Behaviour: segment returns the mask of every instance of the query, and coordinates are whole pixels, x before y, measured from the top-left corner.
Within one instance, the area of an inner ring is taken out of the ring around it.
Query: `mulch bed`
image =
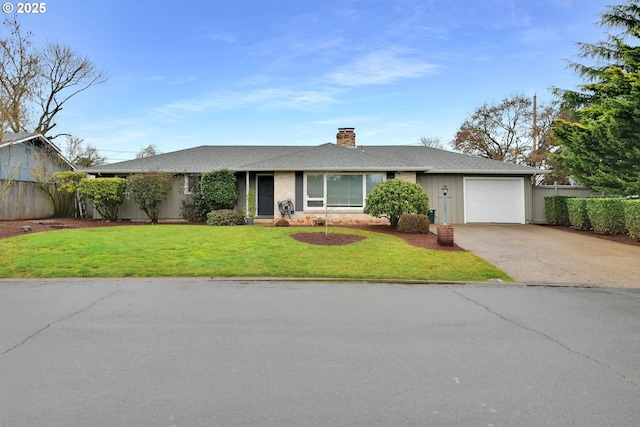
[[[0,239],[20,235],[26,233],[20,229],[24,226],[30,227],[29,233],[49,231],[59,229],[99,227],[120,226],[124,225],[133,226],[150,225],[145,223],[135,222],[108,222],[90,219],[83,219],[64,218],[60,219],[27,220],[13,221],[0,221]]]

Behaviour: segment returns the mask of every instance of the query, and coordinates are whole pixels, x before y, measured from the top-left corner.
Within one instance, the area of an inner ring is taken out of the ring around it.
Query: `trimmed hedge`
[[[547,223],[550,225],[570,225],[569,215],[567,205],[567,200],[571,196],[555,195],[553,196],[545,196],[545,212]]]
[[[234,210],[228,210],[224,209],[222,210],[216,210],[211,212],[207,214],[207,225],[216,226],[222,226],[245,225],[245,213]]]
[[[626,227],[628,231],[629,236],[635,240],[640,242],[640,200],[625,200],[624,204],[625,216]]]
[[[614,235],[618,234],[622,234],[626,232],[624,205],[625,200],[618,198],[587,198],[586,201],[587,212],[592,225],[593,231],[598,234]]]
[[[591,230],[592,226],[588,215],[585,198],[571,198],[566,201],[567,205],[570,224],[574,227],[579,230]]]
[[[238,200],[237,180],[235,174],[231,171],[227,169],[222,169],[209,172],[202,175],[200,186],[200,196],[208,208],[212,210],[231,210],[235,208]]]
[[[404,214],[400,216],[397,228],[398,231],[403,233],[420,234],[429,234],[429,219],[427,215],[421,214]]]
[[[119,207],[123,202],[125,198],[126,184],[126,180],[122,178],[84,178],[78,183],[77,190],[91,199],[94,203],[96,209],[103,219],[109,221],[116,221],[118,216]]]

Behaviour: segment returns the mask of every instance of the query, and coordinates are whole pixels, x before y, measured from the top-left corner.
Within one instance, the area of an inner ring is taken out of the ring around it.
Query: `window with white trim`
[[[376,184],[383,182],[386,178],[386,173],[307,173],[304,180],[305,190],[305,209],[313,210],[314,209],[334,208],[341,209],[363,209],[366,201],[366,196],[372,191]]]

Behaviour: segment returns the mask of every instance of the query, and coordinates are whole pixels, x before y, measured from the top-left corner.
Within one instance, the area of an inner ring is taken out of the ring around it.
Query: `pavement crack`
[[[534,333],[558,345],[571,353],[595,363],[607,369],[636,387],[639,385],[637,384],[626,376],[609,365],[586,354],[580,352],[569,347],[563,343],[544,333],[522,324],[499,313],[493,310],[489,307],[462,294],[454,289],[451,289],[453,293],[470,302],[478,306],[483,308],[490,313],[509,323],[510,323],[520,328]]]
[[[88,310],[105,299],[119,292],[119,290],[116,290],[108,294],[104,295],[83,308],[67,315],[50,323],[28,336],[22,341],[4,351],[0,352],[0,356],[4,356],[15,349],[23,345],[33,338],[45,331],[52,326],[58,323],[62,322],[82,313]]]

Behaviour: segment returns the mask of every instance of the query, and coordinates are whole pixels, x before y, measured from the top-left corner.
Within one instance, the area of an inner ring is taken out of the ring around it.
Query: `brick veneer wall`
[[[409,182],[414,183],[416,183],[416,172],[397,172],[395,175],[396,178],[399,179]]]
[[[295,203],[295,172],[275,172],[274,177],[274,222],[281,218],[278,206],[278,201],[290,199]],[[390,224],[387,218],[376,218],[359,211],[347,212],[349,211],[342,211],[338,212],[329,210],[327,217],[329,225],[354,224]],[[304,212],[302,206],[295,205],[295,213],[291,219],[286,218],[293,225],[313,225],[315,218],[325,219],[325,210]],[[413,176],[415,180],[415,172]]]

